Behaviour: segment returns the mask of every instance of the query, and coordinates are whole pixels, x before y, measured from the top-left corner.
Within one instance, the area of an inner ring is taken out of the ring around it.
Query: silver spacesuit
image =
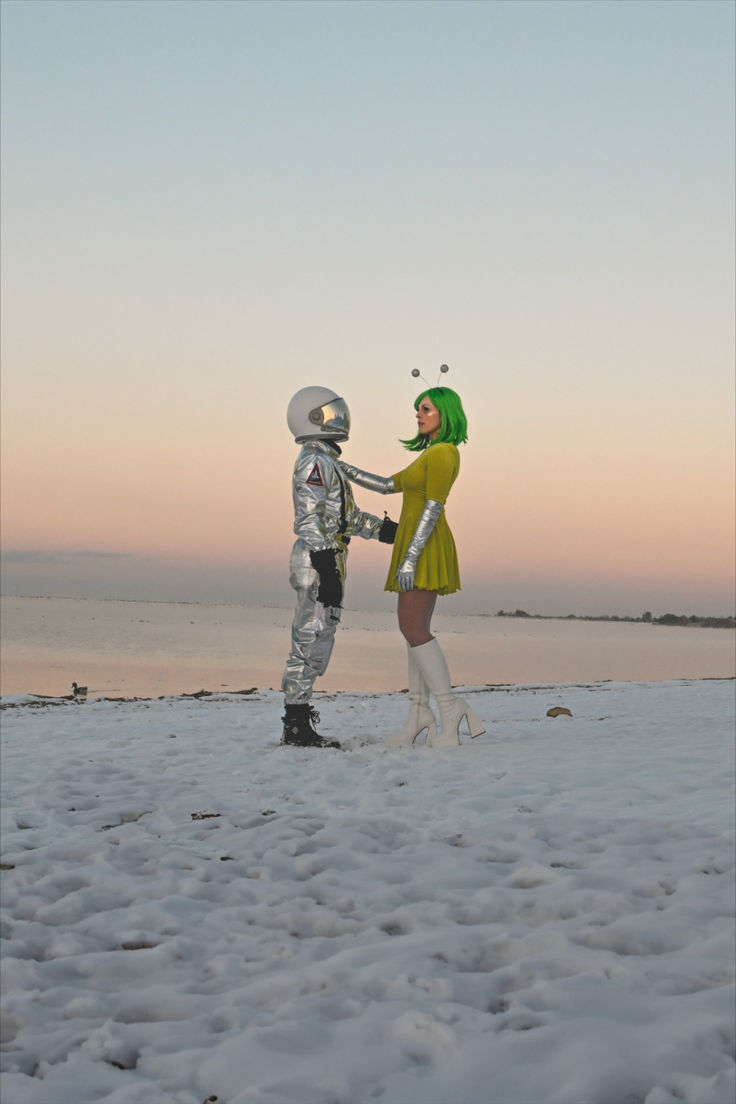
[[[347,405],[335,392],[323,387],[307,387],[296,393],[289,404],[287,420],[296,441],[302,445],[293,470],[294,531],[297,537],[290,556],[290,584],[296,592],[296,608],[292,629],[291,647],[282,682],[286,710],[284,742],[312,746],[325,746],[309,723],[316,715],[309,707],[315,679],[326,671],[334,644],[335,632],[340,621],[349,541],[353,535],[392,544],[396,529],[395,523],[361,511],[356,506],[350,484],[339,468],[340,442],[348,439],[351,419]]]

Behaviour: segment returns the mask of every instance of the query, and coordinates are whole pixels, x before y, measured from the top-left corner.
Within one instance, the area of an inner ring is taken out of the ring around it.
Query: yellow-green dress
[[[427,500],[434,500],[444,505],[459,471],[460,461],[458,448],[452,443],[438,442],[425,449],[410,466],[393,476],[395,490],[404,496],[385,590],[396,592],[400,590],[395,576],[413,536]],[[435,590],[442,595],[453,593],[461,588],[460,577],[455,543],[443,509],[418,559],[414,583],[415,589]]]

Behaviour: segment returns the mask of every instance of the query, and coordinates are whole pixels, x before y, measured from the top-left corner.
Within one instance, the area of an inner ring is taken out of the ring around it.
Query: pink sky
[[[733,6],[716,3],[560,4],[152,4],[11,4],[3,15],[2,541],[5,591],[196,598],[215,593],[233,601],[282,594],[291,532],[290,474],[295,452],[284,423],[287,400],[301,386],[320,383],[343,393],[352,408],[354,429],[346,454],[359,465],[388,475],[407,461],[396,439],[412,434],[413,367],[433,381],[443,361],[467,406],[471,437],[448,509],[459,547],[467,608],[534,605],[539,613],[572,610],[734,612],[734,521]],[[379,550],[353,548],[352,584],[360,602],[383,601]],[[361,493],[366,510],[399,506]]]

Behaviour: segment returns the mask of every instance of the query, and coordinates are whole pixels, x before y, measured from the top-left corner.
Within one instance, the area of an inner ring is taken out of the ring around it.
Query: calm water
[[[0,687],[3,694],[32,693],[59,695],[69,693],[72,681],[89,686],[90,696],[109,694],[148,696],[251,688],[278,688],[289,643],[291,610],[239,606],[2,597]],[[447,655],[454,684],[472,685],[596,681],[653,681],[678,678],[733,677],[736,636],[732,630],[671,627],[641,624],[437,615],[433,625]],[[405,649],[392,614],[345,611],[327,676],[316,683],[320,690],[398,690],[407,686]]]

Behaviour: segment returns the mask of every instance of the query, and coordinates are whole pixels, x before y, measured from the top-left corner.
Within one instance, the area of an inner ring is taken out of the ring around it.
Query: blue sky
[[[468,409],[472,437],[453,508],[469,585],[491,606],[588,604],[592,593],[612,602],[721,610],[732,605],[734,5],[723,0],[582,0],[325,2],[7,0],[2,4],[4,547],[18,553],[92,550],[141,563],[124,585],[165,593],[153,561],[189,563],[188,587],[243,596],[242,562],[279,590],[278,569],[290,541],[289,475],[294,453],[283,420],[289,396],[304,384],[323,383],[345,394],[353,411],[352,460],[386,473],[404,465],[396,441],[411,425],[412,367],[431,377],[445,360]],[[363,548],[354,558],[367,592],[379,585],[382,566]],[[67,586],[58,568],[44,585]],[[9,587],[31,585],[11,572]]]

